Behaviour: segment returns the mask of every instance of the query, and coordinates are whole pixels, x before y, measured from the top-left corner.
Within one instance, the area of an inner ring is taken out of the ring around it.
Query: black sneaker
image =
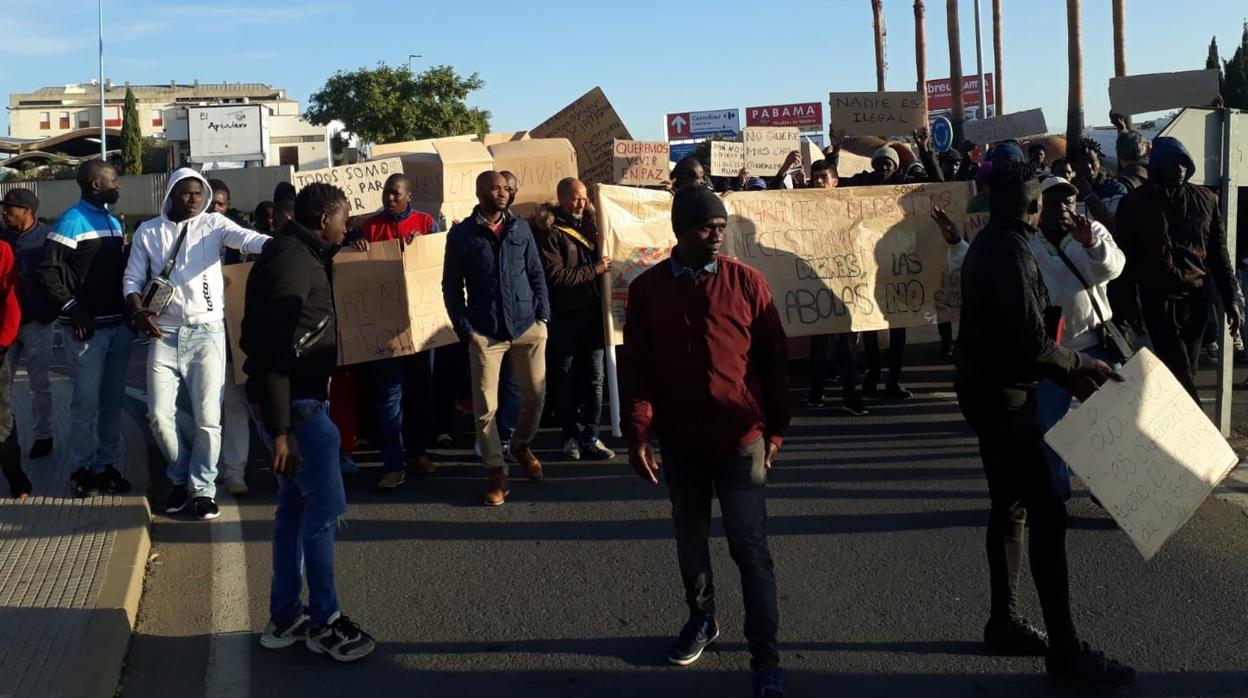
[[[131,483],[125,479],[112,465],[108,465],[103,472],[97,474],[96,479],[100,492],[112,495],[128,493],[131,489]]]
[[[784,698],[783,670],[777,667],[772,669],[756,671],[752,672],[753,698]]]
[[[71,486],[75,497],[83,498],[99,496],[100,492],[97,475],[89,468],[84,468],[77,469],[71,476]]]
[[[28,456],[33,459],[42,458],[51,454],[53,450],[53,441],[50,437],[37,440],[33,443]]]
[[[1009,656],[1044,656],[1048,650],[1048,639],[1046,634],[1025,620],[1018,618],[1003,622],[989,620],[984,629],[984,642],[990,654]]]
[[[860,398],[847,398],[842,401],[841,409],[845,412],[853,416],[865,416],[870,413],[864,406]]]
[[[670,650],[668,659],[670,663],[679,666],[687,666],[697,661],[701,656],[706,648],[714,642],[719,636],[719,629],[714,617],[701,617],[695,616],[686,623],[677,639]]]
[[[1132,683],[1136,677],[1136,671],[1131,667],[1106,658],[1103,652],[1094,650],[1085,642],[1081,642],[1078,647],[1050,651],[1045,658],[1046,671],[1050,677],[1099,689],[1120,687]]]
[[[201,520],[210,520],[218,518],[219,514],[219,509],[213,498],[205,496],[199,496],[194,498],[192,505],[193,511],[197,519]]]
[[[280,623],[271,619],[260,638],[261,646],[268,649],[279,649],[288,647],[299,642],[305,642],[308,636],[309,624],[310,619],[306,614],[302,614],[292,621]]]
[[[913,396],[912,392],[906,389],[898,383],[892,382],[887,385],[884,395],[889,398],[896,400],[905,400],[909,399]]]
[[[317,654],[327,654],[334,659],[341,662],[351,662],[362,658],[373,652],[375,645],[374,639],[362,631],[359,626],[340,613],[335,613],[326,624],[309,630],[306,642],[307,649]]]
[[[186,485],[174,485],[165,504],[165,512],[168,514],[174,514],[182,511],[189,504],[189,493]]]

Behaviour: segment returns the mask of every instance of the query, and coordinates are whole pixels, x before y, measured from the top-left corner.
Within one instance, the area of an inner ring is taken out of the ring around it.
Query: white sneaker
[[[579,461],[582,456],[580,442],[575,438],[570,438],[565,441],[562,449],[562,453],[568,460]]]

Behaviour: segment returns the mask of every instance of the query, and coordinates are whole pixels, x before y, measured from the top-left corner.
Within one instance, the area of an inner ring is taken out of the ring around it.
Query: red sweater
[[[8,244],[0,244],[0,347],[8,348],[16,339],[21,323],[21,314],[18,296],[18,274],[12,249]]]
[[[361,227],[364,238],[371,244],[388,240],[399,239],[405,242],[414,235],[423,235],[436,231],[437,225],[433,218],[427,214],[414,210],[410,210],[406,216],[398,220],[388,212],[383,211],[365,221]]]
[[[665,447],[714,455],[726,454],[762,436],[779,446],[790,419],[787,403],[787,340],[767,283],[761,273],[736,260],[720,257],[716,273],[700,273],[696,280],[687,272],[676,278],[670,258],[655,266],[630,283],[623,343],[618,358],[625,435],[634,447],[656,435]]]

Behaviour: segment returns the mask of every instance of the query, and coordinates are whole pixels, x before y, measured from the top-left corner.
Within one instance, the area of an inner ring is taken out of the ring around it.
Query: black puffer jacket
[[[1046,331],[1044,319],[1049,297],[1038,266],[1027,242],[1036,231],[1018,219],[991,219],[970,245],[961,270],[962,305],[955,360],[958,383],[985,388],[1028,389],[1045,377],[1063,385],[1067,377],[1082,365],[1089,366],[1092,360],[1087,356],[1058,345]]]
[[[328,399],[328,381],[337,364],[336,317],[328,266],[337,247],[324,242],[313,232],[292,221],[265,248],[248,277],[245,310],[240,343],[247,356],[244,366],[249,401],[260,404],[262,420],[267,431],[275,435],[292,429],[290,402],[302,399],[324,400]]]
[[[557,206],[546,204],[539,208],[530,221],[546,275],[552,310],[555,315],[601,308],[600,282],[595,266],[601,255],[593,209],[587,209],[579,221],[563,213]]]

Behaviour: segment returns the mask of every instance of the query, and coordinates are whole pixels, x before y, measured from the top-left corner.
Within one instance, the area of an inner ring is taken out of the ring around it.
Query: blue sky
[[[487,84],[470,101],[493,112],[492,131],[530,128],[596,84],[602,86],[637,139],[661,139],[663,113],[826,99],[828,92],[875,89],[870,0],[793,0],[786,2],[559,1],[494,3],[289,0],[285,2],[105,0],[106,75],[115,82],[152,83],[203,81],[263,82],[286,88],[301,103],[335,71],[386,62],[405,63],[409,53],[423,54],[414,67],[448,63],[463,73],[478,72]],[[61,0],[55,3],[0,0],[5,38],[0,44],[0,94],[88,80],[96,75],[96,0]],[[1216,35],[1225,59],[1239,42],[1247,5],[1241,0],[1201,0],[1178,4],[1159,0],[1130,0],[1128,7],[1128,67],[1131,74],[1202,68],[1211,36]],[[1009,112],[1042,106],[1051,129],[1062,130],[1067,106],[1065,3],[1055,0],[1004,0],[1005,96]],[[1108,123],[1107,81],[1113,70],[1109,0],[1083,2],[1086,107],[1090,124]],[[914,89],[914,57],[912,0],[885,0],[889,89]],[[928,78],[948,76],[944,1],[928,0]],[[973,0],[961,0],[964,73],[975,72]],[[985,17],[985,70],[991,70],[990,0],[982,0]]]

